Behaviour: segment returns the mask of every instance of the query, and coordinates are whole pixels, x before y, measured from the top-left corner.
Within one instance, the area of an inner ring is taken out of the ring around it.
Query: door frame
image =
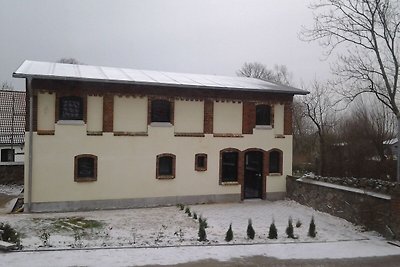
[[[240,158],[239,166],[242,166],[241,175],[242,179],[241,184],[241,200],[244,200],[244,190],[245,170],[246,166],[245,161],[245,157],[246,153],[251,152],[262,152],[263,157],[262,184],[262,188],[261,199],[265,200],[266,198],[266,177],[268,173],[268,171],[269,153],[266,151],[262,149],[256,148],[250,148],[241,152],[242,156],[238,158]]]

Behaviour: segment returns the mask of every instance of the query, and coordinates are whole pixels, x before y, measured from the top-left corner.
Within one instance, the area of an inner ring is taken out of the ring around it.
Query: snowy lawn
[[[208,242],[198,242],[198,222],[177,207],[167,207],[101,211],[39,214],[16,214],[0,215],[0,222],[8,223],[21,233],[22,249],[27,250],[84,248],[107,247],[154,247],[216,244],[226,244],[225,235],[231,222],[235,238],[229,243],[238,244],[263,243],[272,244],[311,242],[325,242],[370,240],[383,241],[375,232],[363,232],[361,228],[341,219],[327,214],[321,213],[292,201],[279,201],[273,202],[257,200],[239,203],[197,205],[190,206],[191,212],[207,219],[208,226],[206,230]],[[315,219],[317,234],[316,238],[311,238],[306,235],[312,215]],[[293,218],[294,234],[299,237],[295,239],[288,238],[285,233],[289,217]],[[268,228],[274,219],[278,232],[278,240],[268,239]],[[246,233],[248,219],[252,219],[253,224],[256,234],[254,240],[248,240]],[[298,229],[295,225],[298,219],[302,224]]]

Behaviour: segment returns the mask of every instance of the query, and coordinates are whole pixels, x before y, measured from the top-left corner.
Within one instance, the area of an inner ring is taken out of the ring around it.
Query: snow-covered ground
[[[197,242],[198,222],[176,207],[169,207],[83,212],[35,214],[12,214],[0,216],[0,222],[8,222],[22,234],[23,251],[0,254],[0,262],[13,266],[24,266],[24,259],[29,261],[29,266],[61,266],[78,265],[117,266],[153,264],[172,264],[204,259],[228,260],[234,257],[252,256],[257,255],[281,258],[335,258],[400,255],[400,248],[387,244],[385,240],[374,232],[364,232],[361,228],[341,219],[327,214],[321,213],[292,201],[280,201],[272,202],[258,200],[239,203],[198,205],[190,206],[191,212],[206,218],[209,226],[206,230],[208,242]],[[297,239],[286,238],[285,230],[290,216],[293,220],[294,226],[298,220],[303,224],[298,228],[293,229]],[[307,237],[309,223],[312,216],[316,219],[317,238]],[[271,240],[267,238],[269,226],[274,219],[278,232],[278,240]],[[248,219],[252,219],[256,235],[254,240],[248,240],[246,233]],[[234,235],[234,240],[228,243],[224,240],[226,231],[231,223]],[[49,246],[45,246],[43,233],[49,233],[48,242]]]

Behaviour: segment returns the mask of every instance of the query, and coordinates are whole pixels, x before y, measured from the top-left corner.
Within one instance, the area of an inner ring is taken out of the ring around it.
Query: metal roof
[[[0,90],[0,145],[23,144],[24,144],[25,130],[25,92],[17,91],[8,91]]]
[[[27,60],[12,74],[16,78],[35,78],[61,80],[71,80],[97,82],[103,82],[150,85],[190,88],[217,89],[225,89],[245,91],[254,91],[289,94],[297,94],[304,95],[309,92],[292,87],[252,78],[209,75],[197,74],[179,73],[121,68],[83,65],[32,61]]]

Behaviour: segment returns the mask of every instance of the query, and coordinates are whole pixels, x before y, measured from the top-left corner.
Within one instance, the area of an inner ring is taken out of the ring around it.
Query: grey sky
[[[317,43],[308,44],[299,40],[298,35],[302,25],[312,25],[312,13],[307,7],[310,0],[143,0],[90,1],[72,0],[32,0],[28,1],[0,0],[0,82],[9,81],[18,89],[24,89],[23,79],[15,79],[10,76],[25,59],[43,61],[56,61],[63,57],[73,57],[86,64],[143,69],[226,75],[234,75],[244,62],[258,61],[272,68],[274,64],[285,64],[293,74],[295,84],[303,81],[307,83],[316,77],[322,79],[329,77],[329,67],[327,61],[322,61],[322,50]]]

